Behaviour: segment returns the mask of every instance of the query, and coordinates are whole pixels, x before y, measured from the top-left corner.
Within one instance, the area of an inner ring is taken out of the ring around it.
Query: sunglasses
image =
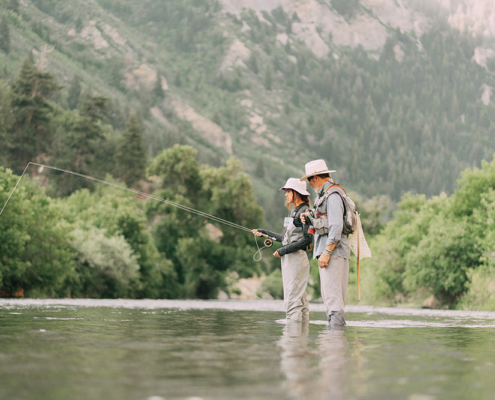
[[[314,177],[315,176],[311,176],[307,178],[308,182],[312,182],[311,181]]]

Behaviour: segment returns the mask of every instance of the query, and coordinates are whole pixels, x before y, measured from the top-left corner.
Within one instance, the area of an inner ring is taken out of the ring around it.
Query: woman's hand
[[[252,232],[255,236],[260,237],[265,236],[257,230],[255,229],[253,229]]]
[[[306,225],[306,222],[305,215],[309,212],[308,211],[304,212],[304,213],[300,215],[300,219],[302,223],[302,224]]]
[[[275,253],[273,253],[274,256],[278,258],[282,258],[281,257],[278,252],[277,250]]]

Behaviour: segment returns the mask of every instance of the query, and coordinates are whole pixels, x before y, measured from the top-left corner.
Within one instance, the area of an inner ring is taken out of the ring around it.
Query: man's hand
[[[328,266],[330,258],[330,255],[323,254],[319,257],[318,264],[320,268],[325,268]]]
[[[278,252],[277,250],[275,253],[273,253],[274,256],[278,258],[282,258],[281,257]]]
[[[255,236],[260,237],[266,236],[265,237],[267,236],[263,234],[262,233],[255,229],[253,229],[252,232]]]
[[[331,254],[324,254],[323,252],[319,258],[319,259],[318,263],[320,268],[325,268],[328,266]],[[325,250],[332,252],[335,248],[336,247],[338,242],[337,242],[330,245],[325,246]]]

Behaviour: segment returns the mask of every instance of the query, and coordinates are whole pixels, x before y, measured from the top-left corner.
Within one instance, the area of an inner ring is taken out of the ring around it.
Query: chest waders
[[[286,319],[291,320],[300,321],[304,318],[309,318],[309,306],[306,293],[306,289],[309,277],[310,266],[306,252],[303,250],[287,254],[281,257],[282,274],[284,291],[284,302],[286,310]],[[284,246],[301,240],[304,236],[303,227],[298,227],[294,225],[294,220],[298,213],[300,207],[297,207],[284,221],[284,230],[282,243]]]
[[[326,307],[328,321],[331,326],[346,326],[344,311],[348,284],[349,268],[349,260],[332,253],[327,267],[319,269],[322,299]],[[354,204],[341,187],[337,185],[332,185],[327,188],[323,195],[317,198],[313,210],[313,223],[315,230],[318,235],[328,235],[329,231],[329,224],[327,212],[327,204],[329,196],[337,192],[342,200],[343,208],[343,224],[342,237],[347,237],[348,234],[355,231],[357,224],[357,219]]]

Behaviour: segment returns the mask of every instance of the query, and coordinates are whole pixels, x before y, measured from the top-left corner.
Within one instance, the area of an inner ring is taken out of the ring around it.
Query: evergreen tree
[[[8,8],[16,13],[20,12],[19,11],[19,7],[20,3],[19,0],[9,0],[8,7]]]
[[[182,85],[182,80],[180,72],[177,72],[177,73],[174,80],[174,85],[177,87],[181,87]]]
[[[80,109],[75,113],[69,113],[54,122],[58,127],[57,137],[51,150],[54,160],[55,166],[88,175],[96,175],[100,176],[109,170],[99,171],[97,166],[104,164],[107,158],[113,159],[112,148],[104,147],[105,137],[102,123],[107,119],[107,98],[103,96],[92,96],[88,94],[84,97]],[[91,188],[92,184],[86,180],[67,174],[54,173],[54,193],[59,196],[66,196],[81,188]]]
[[[156,81],[155,86],[153,89],[153,95],[158,99],[163,100],[165,97],[165,92],[162,85],[162,79],[160,75],[160,74],[157,73],[157,77]]]
[[[272,70],[270,66],[268,66],[265,71],[265,74],[264,85],[267,91],[272,89]]]
[[[255,52],[256,51],[252,51],[249,58],[247,63],[249,68],[256,74],[258,74],[259,70],[258,65],[257,56]]]
[[[110,84],[121,91],[123,88],[122,81],[123,83],[124,77],[124,63],[122,60],[118,59],[116,60],[114,59],[111,64],[110,73]]]
[[[10,31],[8,21],[6,15],[4,14],[0,20],[0,49],[6,53],[9,53],[10,49]]]
[[[213,122],[220,126],[222,125],[222,121],[220,113],[217,111],[216,111],[212,119],[212,123]]]
[[[80,32],[83,26],[83,22],[80,16],[79,16],[76,21],[75,24],[75,28],[77,32]]]
[[[10,144],[8,140],[7,141],[8,136],[7,132],[10,130],[12,122],[11,109],[11,90],[9,86],[5,82],[0,80],[0,143],[2,143],[2,146],[0,146],[0,165],[5,165],[8,154],[10,150]]]
[[[139,125],[136,117],[133,113],[128,121],[126,130],[122,136],[116,156],[117,163],[121,176],[129,187],[131,187],[138,181],[145,178],[146,158],[145,148]]]
[[[10,165],[17,171],[21,171],[29,161],[33,161],[35,157],[49,149],[52,138],[52,131],[49,126],[51,114],[53,108],[48,99],[52,94],[60,89],[53,74],[43,72],[34,67],[30,60],[26,59],[22,64],[20,73],[15,82],[13,89],[12,103],[13,125],[9,133],[12,145],[11,160]]]
[[[255,175],[260,178],[264,178],[265,176],[265,168],[263,159],[261,157],[259,158],[258,158],[255,171]]]
[[[81,82],[79,76],[76,74],[73,78],[70,85],[68,92],[67,102],[68,102],[69,109],[73,110],[76,109],[79,103],[81,92]]]
[[[291,99],[293,104],[298,107],[300,104],[299,82],[300,78],[299,77],[299,71],[297,67],[297,65],[294,70],[293,81],[293,88],[292,95]]]

